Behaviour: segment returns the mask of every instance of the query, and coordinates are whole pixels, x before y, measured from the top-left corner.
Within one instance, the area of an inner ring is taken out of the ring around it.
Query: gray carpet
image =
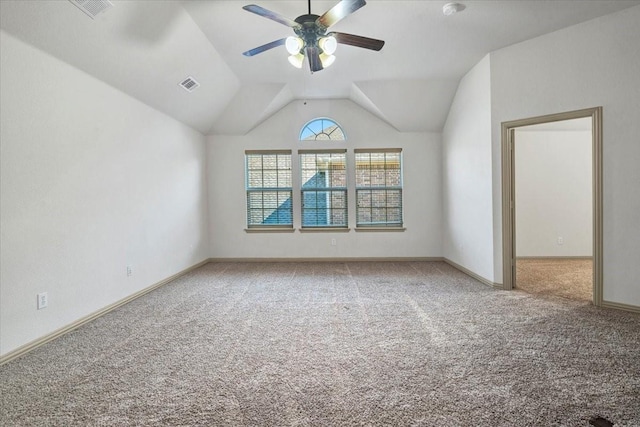
[[[491,289],[441,262],[351,263],[224,263],[207,265],[0,368],[0,423],[4,426],[540,426],[588,426],[590,417],[599,415],[621,426],[640,426],[640,315],[596,308],[585,302]]]

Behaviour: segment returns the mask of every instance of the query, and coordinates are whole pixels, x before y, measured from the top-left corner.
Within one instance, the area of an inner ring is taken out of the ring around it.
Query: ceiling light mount
[[[443,13],[445,16],[449,16],[462,11],[467,7],[464,4],[452,2],[453,3],[448,3],[443,6]]]

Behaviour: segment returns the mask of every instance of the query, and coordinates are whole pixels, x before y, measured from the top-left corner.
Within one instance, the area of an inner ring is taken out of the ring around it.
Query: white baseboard
[[[263,262],[267,263],[272,262],[292,263],[313,262],[397,262],[420,262],[443,261],[443,257],[342,257],[338,258],[332,257],[310,257],[308,258],[210,258],[209,261],[213,263],[226,262]]]
[[[616,309],[636,313],[640,313],[640,306],[631,305],[627,304],[613,302],[607,301],[603,301],[601,307],[606,308]]]
[[[167,278],[99,310],[81,318],[68,325],[54,331],[40,338],[30,342],[11,351],[0,357],[0,366],[23,355],[73,330],[95,319],[152,291],[205,264],[209,263],[208,258]]]
[[[547,260],[545,259],[552,260],[591,260],[594,258],[591,256],[517,256],[515,260]]]
[[[502,284],[499,284],[491,281],[454,262],[444,257],[443,261],[462,272],[484,284],[493,288],[499,289],[503,288]]]

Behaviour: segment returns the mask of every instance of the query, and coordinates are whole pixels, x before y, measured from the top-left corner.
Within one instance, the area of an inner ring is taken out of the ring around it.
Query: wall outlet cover
[[[47,292],[45,292],[37,294],[37,309],[40,310],[46,308],[48,305],[48,296]]]

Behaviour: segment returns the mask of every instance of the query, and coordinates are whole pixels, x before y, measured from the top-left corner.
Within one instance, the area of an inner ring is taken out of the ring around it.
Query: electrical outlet
[[[133,273],[132,268],[131,266],[127,266],[126,269],[126,273],[127,277],[133,276],[132,275]]]
[[[37,296],[37,309],[40,310],[46,308],[48,305],[48,296],[47,292],[42,292],[44,293],[38,293]]]
[[[563,245],[564,241],[563,237],[558,237],[557,240],[558,245]]]
[[[331,244],[332,246],[336,246],[337,244],[337,242],[335,238],[332,238],[331,240]]]

